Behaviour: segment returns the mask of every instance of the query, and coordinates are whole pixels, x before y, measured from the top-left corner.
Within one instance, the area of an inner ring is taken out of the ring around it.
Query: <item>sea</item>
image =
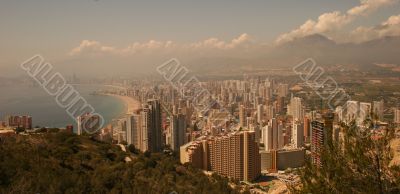
[[[7,115],[28,115],[32,117],[33,126],[63,128],[70,124],[74,125],[74,131],[76,131],[76,121],[67,114],[66,110],[60,107],[56,102],[54,97],[46,93],[44,89],[39,86],[17,85],[19,86],[0,86],[0,121],[4,121]],[[125,102],[118,98],[111,96],[93,95],[93,92],[109,88],[107,86],[95,85],[75,85],[73,86],[88,103],[93,106],[96,112],[103,116],[105,120],[105,124],[108,124],[124,115],[126,109]]]

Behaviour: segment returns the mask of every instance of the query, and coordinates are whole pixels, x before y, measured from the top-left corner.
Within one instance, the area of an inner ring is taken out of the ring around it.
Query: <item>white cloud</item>
[[[366,15],[374,11],[375,11],[381,7],[385,6],[390,5],[397,2],[399,0],[361,0],[361,4],[360,5],[350,9],[347,13],[349,14],[348,15],[358,16],[359,15]]]
[[[120,54],[125,54],[130,55],[128,54],[133,54],[146,51],[152,51],[162,49],[167,49],[174,48],[175,46],[175,44],[171,41],[167,41],[163,42],[163,41],[150,40],[150,41],[144,43],[136,42],[124,49],[120,50]]]
[[[400,15],[395,15],[390,17],[385,21],[381,23],[381,24],[374,27],[359,27],[354,30],[350,33],[350,39],[355,42],[361,42],[371,40],[378,38],[381,38],[387,36],[400,36]]]
[[[147,42],[142,43],[136,42],[125,48],[119,49],[109,46],[105,46],[100,43],[96,41],[85,40],[81,41],[80,45],[70,51],[69,55],[73,56],[80,55],[88,55],[109,54],[128,55],[149,52],[161,51],[180,50],[185,50],[192,49],[190,50],[203,49],[215,49],[226,50],[238,48],[243,46],[247,46],[251,42],[251,38],[248,34],[244,33],[228,42],[223,41],[216,38],[211,38],[201,41],[193,43],[185,44],[178,44],[171,41],[161,41],[151,40]]]
[[[247,44],[251,42],[251,39],[249,35],[245,33],[243,35],[242,33],[239,37],[235,38],[229,42],[222,41],[216,38],[210,38],[206,40],[190,44],[189,46],[190,48],[201,49],[207,48],[208,49],[214,49],[212,48],[221,49],[233,49]]]
[[[350,9],[346,13],[342,13],[339,11],[335,11],[323,14],[319,16],[317,21],[312,20],[308,20],[302,25],[298,28],[291,31],[292,32],[285,33],[281,35],[277,38],[276,43],[282,43],[286,42],[302,37],[318,33],[328,35],[334,33],[344,26],[350,23],[354,20],[359,16],[364,16],[374,11],[375,11],[381,7],[389,5],[398,2],[398,0],[361,0],[359,5]]]
[[[104,46],[100,43],[101,42],[87,40],[83,40],[78,47],[74,48],[70,51],[69,55],[78,55],[84,53],[96,53],[103,52],[112,53],[116,52],[116,49],[114,47]]]

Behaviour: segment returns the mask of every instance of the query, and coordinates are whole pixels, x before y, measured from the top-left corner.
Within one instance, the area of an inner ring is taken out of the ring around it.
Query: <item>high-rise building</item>
[[[396,109],[394,109],[394,123],[399,124],[400,124],[400,109],[398,108]]]
[[[28,129],[32,129],[32,117],[30,116],[22,116],[21,120],[21,124],[23,128]]]
[[[266,105],[266,109],[264,110],[266,110],[266,114],[265,121],[268,121],[275,117],[275,114],[274,109],[272,105]]]
[[[268,151],[273,149],[273,141],[272,130],[272,126],[268,125],[266,125],[265,127],[264,125],[263,132],[263,141],[265,150]]]
[[[5,120],[6,120],[6,125],[10,127],[21,127],[25,129],[32,129],[32,118],[31,116],[27,116],[23,115],[25,116],[7,116]]]
[[[298,97],[292,97],[289,104],[288,103],[287,110],[288,108],[287,112],[289,112],[286,114],[293,116],[293,120],[299,120],[303,119],[304,115],[304,109],[302,105],[302,99]]]
[[[242,105],[240,105],[239,108],[239,121],[240,127],[245,127],[246,119],[246,111],[244,106]]]
[[[278,97],[285,97],[287,96],[289,92],[289,88],[288,84],[279,84],[278,87]]]
[[[275,109],[277,113],[282,113],[284,111],[285,97],[281,96],[283,97],[278,97],[277,101],[276,102],[276,109]]]
[[[224,136],[214,137],[207,140],[207,144],[202,141],[194,141],[180,147],[180,157],[181,163],[192,162],[196,167],[200,167],[205,170],[213,171],[221,175],[233,178],[237,180],[246,181],[251,181],[256,179],[261,173],[261,167],[260,156],[257,142],[255,141],[256,137],[254,132],[246,131],[238,131]]]
[[[285,170],[289,168],[296,168],[304,166],[305,160],[305,149],[280,149],[282,150],[260,151],[261,159],[261,170],[268,170],[268,172],[275,172],[278,170]]]
[[[343,107],[341,106],[337,106],[335,110],[335,114],[336,113],[338,118],[337,119],[338,122],[340,122],[344,121],[343,118],[344,120],[343,113],[344,115],[343,111]]]
[[[209,170],[210,168],[210,160],[208,150],[209,150],[207,141],[205,140],[201,140],[199,141],[194,141],[186,144],[180,147],[180,161],[182,164],[187,163],[191,163],[194,167],[202,169]]]
[[[264,116],[264,110],[263,112],[264,108],[264,105],[260,104],[257,106],[257,121],[260,125],[262,123]]]
[[[266,151],[271,150],[276,150],[282,148],[284,145],[284,137],[283,133],[284,127],[282,123],[280,121],[279,124],[275,118],[272,118],[268,123],[263,129],[262,136],[262,141],[264,144],[265,149]]]
[[[161,110],[161,105],[159,101],[160,100],[152,99],[147,101],[147,105],[148,105],[150,119],[148,123],[150,127],[149,126],[150,131],[148,134],[149,147],[149,151],[153,152],[157,152],[162,151],[163,146],[162,143],[162,131]]]
[[[277,145],[278,145],[276,149],[280,149],[284,147],[285,144],[284,141],[285,143],[284,138],[284,132],[283,134],[284,127],[283,123],[280,121],[277,128],[278,128],[277,133]]]
[[[319,121],[312,121],[312,130],[311,149],[311,155],[312,163],[318,166],[321,166],[321,161],[320,154],[324,145],[325,141],[324,136],[324,126],[323,122]]]
[[[252,117],[247,117],[246,120],[246,128],[249,129],[255,124],[254,118]]]
[[[271,127],[272,131],[272,149],[276,150],[277,148],[278,150],[278,138],[279,140],[278,133],[278,124],[275,118],[271,119],[271,120],[268,125]]]
[[[303,124],[298,121],[297,122],[293,122],[292,133],[292,141],[294,148],[299,148],[303,147],[304,141],[304,134],[303,136],[304,129]]]
[[[259,125],[255,125],[251,127],[250,130],[250,131],[254,131],[256,136],[256,142],[258,142],[259,144],[261,137],[261,132],[262,134],[261,130],[261,126]]]
[[[138,149],[139,149],[143,152],[147,151],[150,149],[151,125],[150,126],[151,118],[151,111],[148,106],[149,105],[145,105],[144,104],[143,109],[140,113],[140,118],[139,125],[140,129],[138,142],[139,146]]]
[[[350,121],[356,120],[358,119],[359,107],[359,102],[357,101],[347,101],[346,104],[346,121],[348,122],[352,122]]]
[[[184,145],[186,142],[185,143],[186,125],[186,115],[182,114],[180,110],[179,109],[178,114],[172,116],[171,123],[171,145],[170,145],[172,150],[179,150],[180,146]]]
[[[373,101],[373,112],[377,117],[379,120],[383,120],[384,114],[384,101],[382,100],[380,101]]]
[[[330,112],[328,112],[323,115],[323,120],[320,121],[316,120],[312,121],[312,127],[311,152],[311,156],[313,164],[317,166],[321,166],[322,164],[321,157],[321,153],[326,145],[331,141],[332,141],[333,125],[334,114]]]
[[[370,114],[372,110],[372,106],[371,103],[369,103],[361,102],[359,107],[360,109],[359,108],[359,113],[358,124],[361,125],[362,125],[362,123],[370,117]]]
[[[305,142],[309,142],[310,140],[310,136],[311,130],[310,132],[311,123],[310,119],[308,117],[304,117],[304,136]]]
[[[140,128],[140,115],[136,114],[127,114],[126,119],[126,132],[127,140],[126,140],[128,145],[132,144],[137,148],[139,148],[139,144]]]

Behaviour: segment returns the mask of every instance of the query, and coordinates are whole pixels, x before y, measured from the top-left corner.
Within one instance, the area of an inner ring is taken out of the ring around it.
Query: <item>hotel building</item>
[[[261,171],[259,150],[255,132],[249,131],[238,131],[226,135],[215,137],[204,137],[205,139],[192,142],[180,147],[180,157],[181,163],[191,162],[194,166],[202,169],[216,172],[221,175],[244,181],[250,181],[254,180],[259,176]]]

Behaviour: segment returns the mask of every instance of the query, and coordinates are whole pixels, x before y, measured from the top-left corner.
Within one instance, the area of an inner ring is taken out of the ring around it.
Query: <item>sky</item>
[[[184,51],[194,48],[198,49],[187,55],[212,49],[226,50],[239,48],[248,48],[248,43],[260,45],[273,45],[285,43],[296,38],[317,33],[323,34],[339,42],[356,42],[365,41],[385,35],[395,35],[399,32],[400,16],[400,5],[398,0],[290,0],[230,1],[226,0],[214,1],[209,0],[197,1],[179,1],[175,0],[165,1],[101,0],[0,0],[0,72],[13,72],[18,64],[36,54],[40,54],[45,58],[55,63],[64,64],[73,61],[77,63],[85,63],[88,56],[111,55],[118,58],[139,53],[153,53],[152,49],[177,50]],[[390,29],[382,32],[375,30],[380,26],[393,25]],[[141,56],[141,61],[145,61],[145,57]]]

